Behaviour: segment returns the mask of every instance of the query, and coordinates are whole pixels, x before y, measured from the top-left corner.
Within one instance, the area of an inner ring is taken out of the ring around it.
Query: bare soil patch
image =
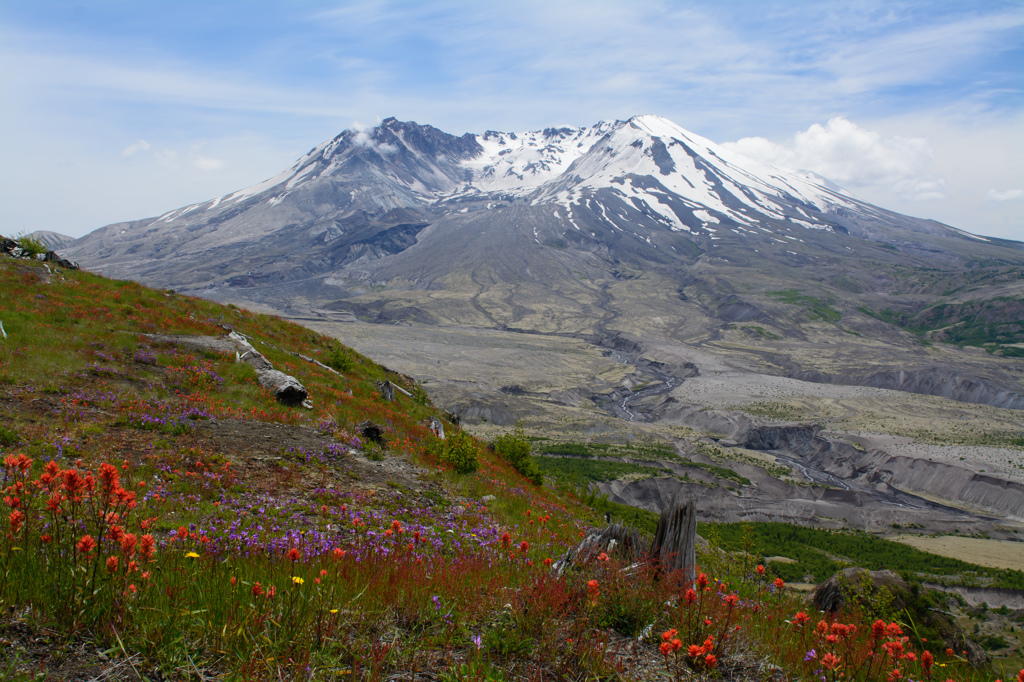
[[[917,549],[942,556],[953,558],[987,567],[1019,570],[1024,564],[1024,542],[952,536],[940,536],[934,537],[911,535],[899,535],[887,538],[912,546]]]

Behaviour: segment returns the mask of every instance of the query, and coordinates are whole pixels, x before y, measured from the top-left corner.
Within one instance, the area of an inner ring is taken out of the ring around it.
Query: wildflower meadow
[[[328,338],[279,319],[82,272],[49,273],[37,265],[0,263],[0,315],[8,338],[0,342],[0,449],[4,514],[0,528],[0,677],[13,680],[64,679],[87,672],[98,679],[293,680],[582,680],[586,679],[956,681],[997,679],[996,671],[975,667],[960,650],[927,642],[904,612],[880,612],[854,600],[837,613],[820,613],[766,566],[711,545],[700,551],[694,580],[615,550],[569,563],[565,554],[601,522],[583,492],[542,477],[532,464],[521,432],[510,433],[493,452],[437,411],[415,385]],[[187,350],[167,335],[218,335],[229,327],[247,335],[275,365],[308,387],[313,407],[282,407],[232,355]],[[386,378],[409,389],[392,402],[382,398],[376,383]],[[359,429],[366,422],[377,424],[383,436],[374,443]],[[448,439],[441,441],[428,425],[431,417],[443,420]],[[1000,678],[1024,682],[1024,670]]]

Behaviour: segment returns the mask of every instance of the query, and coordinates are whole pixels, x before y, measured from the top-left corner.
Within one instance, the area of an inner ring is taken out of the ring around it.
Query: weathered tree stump
[[[395,398],[394,397],[395,387],[389,379],[382,382],[377,383],[383,399],[389,402],[393,402]]]
[[[444,440],[445,436],[443,424],[436,416],[432,416],[429,420],[428,428],[440,439]]]
[[[383,429],[378,425],[370,420],[365,420],[357,425],[356,429],[363,437],[367,441],[375,443],[379,445],[385,445]]]
[[[652,559],[658,562],[662,571],[668,573],[679,570],[684,571],[685,581],[692,581],[695,577],[695,565],[696,521],[695,504],[693,500],[678,502],[674,496],[669,505],[661,512],[654,540],[650,549]]]
[[[597,559],[602,552],[618,558],[626,563],[632,564],[645,558],[648,554],[647,544],[640,532],[636,529],[619,524],[608,524],[600,530],[589,534],[575,547],[568,550],[561,560],[554,565],[555,575],[560,575],[571,566],[584,564]]]

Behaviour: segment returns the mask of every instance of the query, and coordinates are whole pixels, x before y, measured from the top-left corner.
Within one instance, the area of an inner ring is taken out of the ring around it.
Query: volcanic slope
[[[351,315],[373,322],[409,321],[578,336],[612,347],[624,336],[632,344],[668,343],[734,356],[756,372],[826,383],[860,384],[937,395],[1015,409],[1024,408],[1024,369],[1019,359],[1024,336],[1024,243],[975,236],[965,231],[874,207],[813,173],[796,173],[756,164],[659,117],[647,115],[580,128],[562,127],[530,132],[453,136],[429,126],[389,118],[372,130],[349,130],[314,148],[283,173],[253,187],[150,219],[106,226],[73,243],[66,252],[91,269],[212,298],[261,304],[290,316],[329,320]],[[987,348],[988,353],[960,352],[964,344]]]

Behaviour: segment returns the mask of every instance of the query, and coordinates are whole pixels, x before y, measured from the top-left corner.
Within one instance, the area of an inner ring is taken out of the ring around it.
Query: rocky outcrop
[[[67,259],[52,250],[44,252],[34,251],[28,248],[16,239],[3,238],[0,242],[0,251],[9,257],[32,259],[45,262],[51,262],[62,268],[73,270],[79,269],[79,265],[75,262]]]
[[[910,593],[909,585],[897,574],[890,570],[868,571],[862,568],[852,567],[838,572],[817,586],[813,594],[812,601],[818,610],[834,614],[846,605],[851,600],[860,602],[871,601],[883,591],[888,593],[892,606],[899,611],[907,607],[906,599]]]
[[[736,439],[743,446],[753,450],[788,450],[796,452],[801,452],[815,445],[821,427],[816,424],[797,423],[781,424],[762,424],[752,421]]]
[[[881,450],[862,451],[844,444],[831,442],[818,438],[812,447],[804,450],[808,463],[841,479],[858,481],[879,489],[892,488],[931,495],[1024,520],[1024,485],[1000,479],[993,476],[945,463],[890,454]]]
[[[1024,395],[974,376],[963,375],[948,367],[927,367],[918,369],[885,371],[872,374],[856,382],[858,385],[945,397],[964,402],[985,404],[1008,409],[1024,410]]]
[[[869,612],[882,608],[887,612],[906,613],[917,626],[925,626],[939,634],[941,642],[932,642],[943,648],[948,647],[965,653],[968,661],[975,667],[983,667],[991,664],[991,658],[982,647],[967,637],[965,632],[947,612],[931,607],[931,602],[921,599],[919,593],[911,588],[905,580],[891,570],[870,571],[857,567],[845,569],[833,575],[816,587],[811,601],[818,610],[833,614],[854,605]]]

